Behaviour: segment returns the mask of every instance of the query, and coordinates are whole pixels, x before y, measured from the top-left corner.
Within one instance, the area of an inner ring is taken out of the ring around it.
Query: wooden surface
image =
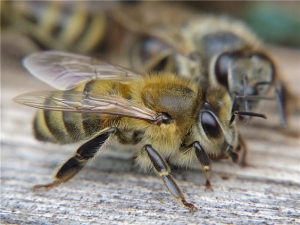
[[[250,125],[240,127],[249,145],[248,167],[242,168],[228,161],[213,162],[213,168],[212,179],[213,191],[205,191],[204,185],[204,177],[200,169],[191,170],[177,169],[173,173],[186,196],[187,200],[195,204],[200,209],[195,213],[191,213],[175,202],[165,189],[160,179],[151,173],[143,174],[133,167],[131,162],[124,153],[119,158],[117,153],[110,151],[105,151],[76,177],[68,183],[46,192],[40,191],[35,193],[30,190],[33,185],[50,181],[55,168],[71,155],[76,146],[60,146],[41,143],[34,140],[31,131],[31,123],[35,110],[12,102],[12,97],[25,92],[37,90],[49,90],[50,88],[30,76],[20,65],[20,61],[9,57],[2,51],[2,62],[1,71],[2,75],[1,92],[2,108],[1,123],[1,224],[166,224],[300,224],[300,146],[299,137],[300,125],[299,114],[291,117],[291,129],[284,133],[278,128],[279,120],[277,114],[275,102],[264,103],[260,111],[268,115],[268,122],[257,119],[253,120]],[[276,49],[272,49],[273,55],[277,59],[286,80],[296,95],[300,97],[300,52]]]

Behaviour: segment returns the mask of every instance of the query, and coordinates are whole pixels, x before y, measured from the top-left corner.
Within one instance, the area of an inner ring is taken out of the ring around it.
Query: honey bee
[[[143,169],[150,169],[160,176],[172,196],[180,202],[183,206],[191,211],[197,210],[196,206],[187,201],[172,175],[169,165],[189,166],[193,163],[201,163],[206,177],[206,187],[210,189],[210,159],[216,159],[231,158],[235,163],[238,159],[237,152],[241,146],[240,138],[235,123],[235,115],[245,115],[264,117],[264,115],[248,112],[241,112],[235,109],[235,104],[224,87],[220,86],[198,86],[193,82],[170,73],[158,73],[142,76],[132,71],[84,56],[68,53],[52,51],[48,51],[32,54],[25,58],[24,65],[34,76],[59,90],[53,91],[32,92],[18,96],[13,100],[18,103],[39,109],[35,118],[33,125],[35,136],[38,140],[62,144],[86,141],[76,151],[59,169],[52,183],[34,186],[34,190],[42,188],[49,189],[68,181],[73,177],[100,151],[110,143],[116,142],[133,146],[135,150],[135,162]]]

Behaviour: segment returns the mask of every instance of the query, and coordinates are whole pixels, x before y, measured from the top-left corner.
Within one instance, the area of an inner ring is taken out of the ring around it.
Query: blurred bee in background
[[[238,159],[237,153],[242,145],[235,122],[235,115],[245,115],[263,117],[265,115],[248,112],[242,112],[235,109],[236,104],[232,100],[225,88],[221,86],[202,86],[176,75],[164,72],[145,76],[141,76],[129,70],[84,56],[68,53],[49,51],[29,55],[24,61],[24,65],[34,76],[61,91],[32,92],[19,96],[14,99],[18,103],[33,107],[39,108],[33,124],[35,135],[38,140],[63,144],[85,141],[76,151],[74,155],[61,166],[55,176],[54,181],[48,184],[34,186],[34,190],[42,188],[52,188],[71,179],[101,150],[110,143],[116,142],[135,146],[135,162],[143,169],[151,169],[160,176],[172,196],[180,202],[183,206],[191,211],[198,210],[193,204],[187,202],[171,173],[168,162],[172,164],[187,167],[194,163],[200,163],[205,173],[206,179],[206,187],[210,188],[209,176],[210,172],[210,159],[216,159],[231,158],[235,163]]]
[[[155,6],[149,7],[150,3],[147,8],[145,4],[132,7],[124,6],[122,12],[116,13],[119,18],[129,30],[134,30],[135,34],[123,39],[125,44],[121,44],[123,52],[116,52],[122,59],[118,62],[124,66],[128,66],[139,71],[164,71],[173,72],[180,75],[194,80],[195,82],[206,83],[210,85],[220,84],[227,88],[233,99],[242,96],[258,96],[262,99],[273,99],[265,97],[273,87],[275,98],[277,101],[280,119],[282,126],[286,127],[286,118],[288,113],[288,106],[295,105],[295,97],[288,90],[281,77],[272,58],[268,53],[259,39],[245,24],[240,21],[223,16],[215,16],[203,14],[191,11],[189,15],[184,14],[185,9],[160,4],[154,11]],[[240,110],[251,111],[256,109],[258,105],[258,101],[240,101],[236,107]],[[148,16],[138,19],[136,18],[137,14],[141,17],[146,9]],[[163,14],[167,7],[169,11],[167,15]],[[250,117],[242,117],[247,121]],[[170,20],[164,19],[165,15]],[[170,18],[174,18],[173,22]],[[135,11],[139,13],[134,14]]]
[[[273,87],[278,106],[281,124],[286,128],[286,113],[288,96],[293,96],[287,90],[280,77],[274,61],[264,48],[261,42],[245,24],[240,21],[224,17],[203,16],[205,17],[195,20],[189,21],[185,28],[190,31],[190,39],[192,39],[197,53],[201,61],[201,65],[204,70],[203,72],[209,84],[220,84],[227,88],[232,97],[243,96],[256,96],[265,97],[268,93],[271,87]],[[257,108],[259,102],[253,102],[245,101],[238,104],[237,108],[247,111],[252,110]]]

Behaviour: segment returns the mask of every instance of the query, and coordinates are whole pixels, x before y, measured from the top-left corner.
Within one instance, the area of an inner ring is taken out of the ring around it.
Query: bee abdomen
[[[57,142],[56,140],[49,129],[46,123],[44,115],[43,110],[38,110],[38,111],[34,120],[33,124],[33,128],[34,134],[36,138],[37,139],[41,141]]]
[[[97,115],[86,114],[65,112],[45,110],[38,110],[33,126],[35,136],[38,140],[43,141],[63,144],[72,143],[88,139],[94,135],[97,131],[101,130],[101,121],[99,116]]]
[[[71,3],[54,1],[44,2],[30,2],[22,1],[4,5],[7,7],[3,10],[10,12],[5,14],[12,25],[14,27],[18,30],[25,33],[30,38],[40,47],[44,49],[54,49],[64,51],[70,51],[84,53],[90,52],[101,44],[105,36],[107,19],[106,13],[99,6],[100,10],[95,11],[91,10],[88,2],[81,2]]]

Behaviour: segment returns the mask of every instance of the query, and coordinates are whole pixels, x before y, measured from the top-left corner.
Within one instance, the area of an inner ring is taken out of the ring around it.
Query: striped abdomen
[[[4,17],[6,16],[13,27],[20,31],[25,33],[39,45],[45,49],[52,49],[64,51],[69,51],[81,53],[87,53],[92,51],[100,45],[105,36],[107,25],[106,14],[101,6],[96,6],[100,9],[91,11],[91,7],[88,2],[80,2],[72,3],[51,1],[45,2],[36,2],[18,1],[16,2],[9,2],[5,4]]]
[[[115,119],[111,116],[105,115],[100,115],[92,113],[80,113],[68,112],[45,110],[38,110],[33,125],[35,136],[38,140],[51,142],[64,144],[67,143],[73,143],[82,140],[88,139],[104,128],[111,125]],[[80,85],[73,89],[74,91],[83,92],[88,92],[100,94],[113,95],[119,95],[125,98],[130,98],[130,93],[128,85],[114,82],[104,81],[91,81],[85,84]],[[61,97],[63,97],[64,92],[61,92]]]

